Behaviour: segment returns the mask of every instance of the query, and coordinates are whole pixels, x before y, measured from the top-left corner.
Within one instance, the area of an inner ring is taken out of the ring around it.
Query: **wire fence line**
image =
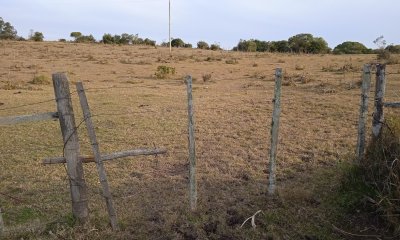
[[[220,139],[230,139],[239,143],[243,140],[238,134],[248,134],[254,131],[251,127],[257,127],[257,131],[264,131],[265,138],[261,140],[264,151],[256,157],[267,159],[267,147],[268,139],[267,139],[269,128],[268,124],[269,116],[259,121],[252,122],[236,119],[235,116],[242,116],[247,114],[246,109],[255,109],[267,112],[271,109],[270,103],[267,96],[262,96],[263,101],[251,102],[246,103],[245,109],[237,109],[237,104],[225,104],[222,106],[209,107],[201,100],[195,107],[196,121],[196,140],[198,144],[198,152],[209,154],[206,156],[198,155],[200,159],[206,160],[210,155],[223,158],[227,156],[215,152],[216,148],[220,147],[224,144],[230,145],[230,141],[222,143]],[[100,107],[96,106],[92,108],[93,114],[89,117],[99,120],[98,126],[103,127],[101,120],[116,117],[143,118],[151,117],[145,121],[152,121],[162,123],[163,119],[174,120],[174,129],[166,129],[158,127],[146,126],[137,126],[138,135],[140,135],[139,140],[144,142],[146,146],[154,145],[154,139],[160,138],[162,143],[163,139],[179,138],[179,141],[163,143],[170,150],[169,155],[176,155],[183,159],[187,157],[187,153],[186,146],[182,146],[187,136],[186,114],[187,108],[184,108],[185,100],[182,93],[182,98],[176,97],[172,99],[182,101],[179,108],[171,105],[172,110],[164,106],[171,101],[160,101],[157,106],[151,106],[152,109],[134,110],[124,112],[123,108],[115,110],[115,108],[107,110],[107,107]],[[221,120],[210,118],[209,114],[214,111],[227,112],[231,115],[231,119],[225,119],[221,122],[230,124],[224,127],[216,124]],[[99,138],[99,143],[117,145],[133,143],[126,138],[108,139]],[[315,141],[332,143],[333,141],[342,139],[342,136],[328,139],[327,138],[303,136],[303,141]],[[211,102],[216,99],[221,100],[237,97],[233,94],[225,94],[222,99],[220,95],[210,96],[208,100]],[[52,145],[40,144],[40,147],[48,147],[54,149],[62,147],[63,156],[67,141],[62,145]],[[112,89],[122,89],[118,87],[109,87],[105,88],[87,88],[93,92],[101,91],[112,91]],[[75,116],[79,123],[74,131],[78,131],[86,118],[82,118],[77,114]],[[63,163],[66,172],[65,183],[74,182],[74,184],[78,184],[68,173]],[[91,194],[102,195],[98,188],[88,188]],[[25,105],[16,106],[15,108],[20,108],[37,104],[46,103],[44,102],[38,102]],[[326,152],[329,154],[334,154],[334,147],[330,147]],[[81,142],[86,144],[91,143],[86,138],[80,138]],[[144,171],[143,174],[157,174],[157,171]],[[199,173],[207,173],[208,170],[199,169]],[[250,136],[249,139],[255,139],[260,138],[257,136]],[[92,167],[88,174],[95,174]],[[236,93],[244,94],[248,89]],[[117,193],[122,197],[127,197],[122,193]],[[256,93],[265,93],[264,89]],[[317,122],[321,117],[314,117]],[[253,146],[247,146],[243,149],[251,148]],[[355,136],[348,134],[343,137]],[[55,101],[55,99],[51,99],[46,102]],[[231,155],[234,155],[233,150],[231,150]],[[218,136],[218,140],[213,138]],[[308,116],[309,120],[313,118]]]

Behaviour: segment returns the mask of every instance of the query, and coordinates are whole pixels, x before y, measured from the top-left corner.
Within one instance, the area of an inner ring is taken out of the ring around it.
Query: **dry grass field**
[[[77,123],[81,122],[82,115],[74,83],[81,80],[86,88],[101,151],[105,153],[138,148],[166,147],[168,151],[167,155],[127,158],[110,161],[105,164],[121,230],[113,233],[110,228],[95,165],[90,163],[83,165],[89,193],[90,223],[83,227],[76,226],[71,215],[69,185],[64,165],[42,165],[43,158],[62,156],[63,144],[58,121],[27,123],[9,126],[0,126],[0,202],[5,226],[4,239],[346,239],[350,236],[340,232],[335,227],[354,234],[372,234],[379,231],[371,220],[346,208],[346,199],[340,198],[341,178],[348,165],[354,158],[359,110],[361,69],[364,64],[376,61],[376,55],[299,55],[198,50],[194,49],[174,49],[172,57],[167,48],[153,48],[141,46],[121,46],[48,42],[42,43],[0,41],[0,117],[56,111],[51,76],[52,72],[64,72],[68,75]],[[274,80],[274,72],[277,67],[283,68],[285,78],[282,91],[282,109],[277,163],[278,193],[274,198],[267,197],[268,161]],[[188,199],[187,102],[184,77],[187,73],[194,77],[194,89],[198,192],[198,210],[190,213]],[[397,101],[400,88],[400,69],[398,64],[387,66],[387,100]],[[78,130],[82,155],[91,155],[90,142],[83,123]],[[155,76],[158,66],[174,67],[177,72],[160,79]],[[263,210],[255,219],[256,229],[248,222],[240,229],[241,223],[259,210]]]

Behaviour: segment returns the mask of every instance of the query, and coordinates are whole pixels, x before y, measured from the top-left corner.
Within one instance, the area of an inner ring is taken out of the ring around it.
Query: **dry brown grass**
[[[334,56],[247,53],[185,49],[175,50],[171,58],[167,48],[153,48],[65,43],[4,42],[0,44],[0,116],[18,115],[55,110],[55,101],[42,102],[54,98],[52,85],[42,85],[33,92],[29,87],[33,76],[40,68],[40,74],[49,76],[53,72],[66,72],[71,82],[83,81],[93,114],[101,149],[104,153],[141,147],[165,146],[168,150],[168,155],[155,157],[139,157],[113,161],[105,164],[122,231],[113,234],[109,228],[104,204],[101,196],[95,166],[91,164],[85,165],[85,174],[89,189],[90,223],[86,228],[71,227],[70,199],[64,166],[42,166],[41,158],[62,155],[62,142],[58,122],[52,121],[0,127],[0,194],[0,205],[3,211],[8,238],[56,239],[61,238],[86,239],[103,239],[108,238],[131,239],[263,239],[269,237],[276,239],[337,239],[330,222],[336,219],[335,210],[325,200],[337,187],[336,165],[354,153],[360,89],[344,87],[359,80],[360,72],[342,74],[335,71],[322,71],[323,67],[350,65],[360,70],[363,64],[374,60],[374,55]],[[273,199],[266,198],[268,153],[273,91],[273,76],[275,67],[282,67],[287,72],[308,77],[299,80],[297,85],[283,86],[278,169],[279,198]],[[212,73],[212,81],[199,81],[194,83],[194,96],[198,167],[199,207],[196,213],[188,213],[186,110],[186,92],[183,77],[189,73],[196,79],[203,79],[205,73]],[[176,69],[176,75],[167,79],[154,79],[158,65],[167,65]],[[90,154],[90,144],[82,126],[79,130],[82,154]],[[260,209],[264,212],[256,217],[256,229],[246,226],[239,229],[242,222]],[[77,123],[82,117],[76,94],[72,94]],[[399,75],[394,73],[390,78],[388,89],[398,89]],[[18,108],[13,107],[36,102],[44,103]],[[399,65],[389,65],[388,72],[394,71]],[[389,92],[388,98],[395,98],[394,92]]]

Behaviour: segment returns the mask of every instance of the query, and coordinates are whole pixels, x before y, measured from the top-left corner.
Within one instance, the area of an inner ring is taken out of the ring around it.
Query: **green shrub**
[[[211,44],[210,49],[214,51],[220,50],[221,49],[220,45],[215,43],[216,44]]]
[[[174,47],[180,48],[181,47],[185,47],[185,44],[183,40],[179,38],[176,38],[171,41],[171,46]]]
[[[209,49],[209,46],[207,42],[203,41],[199,41],[197,44],[197,48],[200,49]]]
[[[333,53],[336,54],[364,54],[371,53],[371,50],[361,43],[357,42],[347,41],[338,45],[333,49]]]
[[[372,139],[371,143],[368,145],[365,159],[362,163],[362,165],[367,183],[378,193],[374,196],[369,196],[371,201],[377,212],[379,212],[382,218],[396,231],[400,231],[400,207],[399,203],[400,195],[400,120],[398,116],[388,116],[384,123],[380,135],[376,138]]]
[[[162,66],[158,66],[156,71],[155,74],[156,78],[160,79],[164,79],[171,76],[176,74],[176,72],[175,68],[167,66],[161,65]]]
[[[203,82],[207,82],[211,80],[212,76],[209,72],[208,74],[203,74],[202,76]]]
[[[35,32],[30,36],[29,40],[30,40],[34,41],[39,42],[43,41],[44,37],[43,33],[39,32]]]

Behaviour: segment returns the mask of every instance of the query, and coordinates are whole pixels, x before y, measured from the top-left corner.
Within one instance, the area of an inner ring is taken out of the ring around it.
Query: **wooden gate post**
[[[362,85],[362,92],[361,97],[360,112],[358,130],[358,136],[356,153],[357,155],[357,162],[359,163],[363,160],[364,156],[365,148],[366,124],[368,112],[368,105],[369,93],[371,84],[371,67],[369,64],[365,64],[363,68]]]
[[[189,143],[189,195],[190,207],[192,211],[196,210],[197,204],[197,194],[196,171],[196,162],[195,147],[194,124],[194,111],[193,107],[192,86],[192,77],[187,75],[186,80],[187,85],[188,103],[188,121]]]
[[[279,124],[281,108],[280,103],[281,90],[282,78],[282,69],[277,67],[275,74],[275,80],[274,97],[273,101],[274,105],[273,112],[271,127],[271,146],[270,151],[269,174],[269,178],[268,195],[275,195],[276,181],[276,160],[278,140]]]
[[[88,211],[87,188],[84,176],[82,163],[79,157],[80,149],[72,104],[68,80],[64,73],[54,73],[52,77],[55,95],[57,104],[57,108],[59,115],[59,120],[64,143],[64,156],[66,160],[68,178],[69,178],[72,202],[72,208],[73,216],[82,224],[86,223],[88,216]]]
[[[376,69],[376,79],[374,109],[373,118],[372,129],[373,137],[376,138],[380,135],[381,130],[383,121],[384,121],[384,99],[386,82],[385,75],[386,65],[384,64],[377,64]]]

